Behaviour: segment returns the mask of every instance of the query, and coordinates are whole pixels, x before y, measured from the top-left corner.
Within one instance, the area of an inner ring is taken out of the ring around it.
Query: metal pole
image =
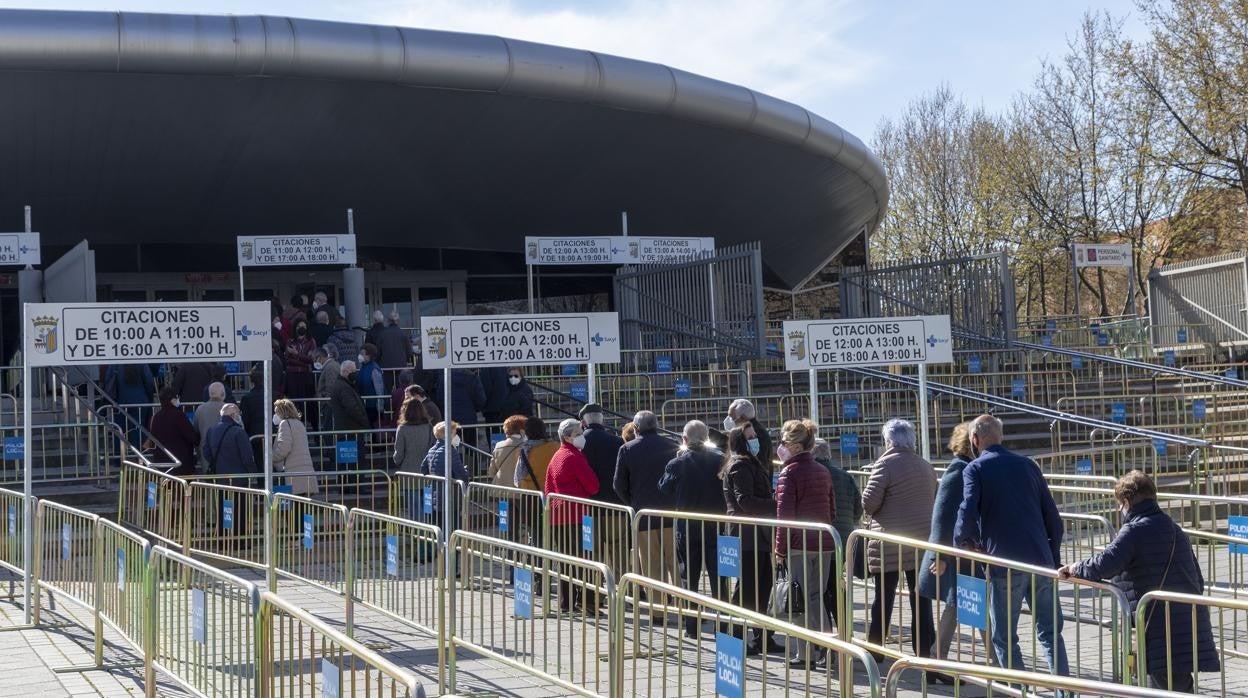
[[[1074,288],[1073,294],[1074,298],[1074,304],[1073,313],[1078,321],[1081,316],[1080,312],[1079,295],[1079,277],[1075,249],[1072,243],[1071,254],[1072,273]]]
[[[930,461],[931,454],[927,392],[927,373],[926,364],[920,363],[918,367],[920,432],[922,444],[922,452],[923,458]]]
[[[810,417],[811,421],[818,425],[819,421],[818,382],[818,373],[816,368],[809,369]]]
[[[263,440],[264,477],[265,483],[265,505],[264,517],[266,568],[266,583],[270,591],[276,592],[275,559],[275,537],[272,525],[273,472],[272,467],[272,417],[264,419]],[[263,361],[264,383],[264,404],[271,413],[273,403],[272,380],[272,359]]]
[[[240,293],[239,300],[240,302],[245,301],[244,274],[243,266],[240,263],[239,270],[239,285]]]
[[[586,403],[594,403],[598,401],[597,397],[596,374],[595,363],[588,363],[587,376],[587,390]]]
[[[348,234],[354,235],[353,209],[348,207],[347,212],[347,216]]]
[[[534,272],[532,264],[526,264],[527,280],[528,308],[529,313],[535,313],[534,282]]]
[[[32,624],[32,581],[34,517],[33,484],[32,423],[32,377],[30,364],[29,347],[26,337],[30,324],[28,303],[23,305],[22,335],[23,339],[22,351],[23,435],[24,480],[23,580],[24,584],[24,625]]]
[[[452,519],[451,508],[451,493],[454,482],[453,477],[451,445],[453,439],[451,411],[452,405],[452,369],[447,367],[443,373],[444,473],[444,489],[442,499],[442,528],[444,551],[443,555],[446,597],[446,628],[453,627],[455,616],[455,592],[454,588],[456,563],[450,543]],[[450,650],[447,654],[449,693],[454,693],[456,686],[454,645],[448,641],[447,645]]]
[[[626,237],[628,236],[628,215],[627,211],[621,211],[621,217],[622,235]]]

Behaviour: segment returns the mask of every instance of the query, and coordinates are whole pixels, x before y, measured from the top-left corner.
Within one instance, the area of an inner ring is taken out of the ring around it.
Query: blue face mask
[[[756,438],[752,438],[747,440],[747,448],[750,454],[755,456],[759,453],[760,447],[760,441]]]

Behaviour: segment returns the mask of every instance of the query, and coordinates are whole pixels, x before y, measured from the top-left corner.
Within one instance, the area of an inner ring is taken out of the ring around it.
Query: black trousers
[[[1166,690],[1183,693],[1192,693],[1194,686],[1194,679],[1192,674],[1175,671],[1168,678],[1166,671],[1162,671],[1148,674],[1151,687]]]
[[[917,570],[904,570],[910,598],[912,641],[915,654],[921,657],[929,656],[935,640],[935,632],[932,611],[932,600],[921,596],[917,592]],[[870,615],[870,623],[868,633],[868,641],[875,644],[882,644],[883,629],[890,624],[897,589],[903,572],[895,571],[881,574],[874,574],[876,588]]]

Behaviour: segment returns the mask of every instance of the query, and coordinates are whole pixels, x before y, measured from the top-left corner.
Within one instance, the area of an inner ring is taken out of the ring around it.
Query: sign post
[[[817,397],[816,369],[898,365],[917,365],[919,372],[919,416],[923,455],[930,460],[930,438],[928,424],[926,363],[953,363],[953,352],[950,319],[948,315],[883,318],[785,321],[783,327],[786,370],[793,371],[810,370],[810,397],[813,415]]]
[[[235,302],[225,303],[24,303],[22,322],[23,385],[30,386],[32,367],[47,367],[102,364],[179,363],[213,361],[264,361],[266,382],[265,398],[271,403],[271,350],[268,302]],[[33,560],[33,513],[32,390],[23,390],[23,423],[25,526],[23,543],[25,558],[25,623],[31,623],[31,581],[29,561]],[[266,420],[265,455],[266,483],[271,483],[270,420]],[[266,546],[271,559],[271,537],[266,537]],[[266,531],[269,521],[269,506],[265,508]]]
[[[1127,268],[1129,277],[1128,300],[1134,310],[1134,293],[1135,279],[1133,250],[1131,244],[1083,244],[1075,243],[1072,251],[1075,287],[1074,293],[1075,315],[1079,316],[1079,268]]]
[[[302,266],[354,266],[357,262],[356,238],[353,232],[348,234],[306,235],[237,236],[237,259],[239,268],[240,300],[244,300],[244,267]]]

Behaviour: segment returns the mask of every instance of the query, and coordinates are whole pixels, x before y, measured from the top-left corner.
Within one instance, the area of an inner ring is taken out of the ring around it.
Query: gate
[[[1212,346],[1248,343],[1248,253],[1239,252],[1163,266],[1153,270],[1149,276],[1149,300],[1153,346],[1169,346],[1198,343]]]
[[[718,250],[713,254],[698,260],[677,264],[630,266],[618,270],[614,280],[615,305],[619,313],[623,349],[712,349],[724,361],[753,359],[762,355],[764,344],[764,314],[761,252],[757,242]]]
[[[973,335],[1009,341],[1013,339],[1016,325],[1016,309],[1013,279],[1006,252],[953,259],[925,260],[896,266],[871,268],[847,268],[842,274],[840,282],[842,313],[846,318],[949,314],[953,330]]]

